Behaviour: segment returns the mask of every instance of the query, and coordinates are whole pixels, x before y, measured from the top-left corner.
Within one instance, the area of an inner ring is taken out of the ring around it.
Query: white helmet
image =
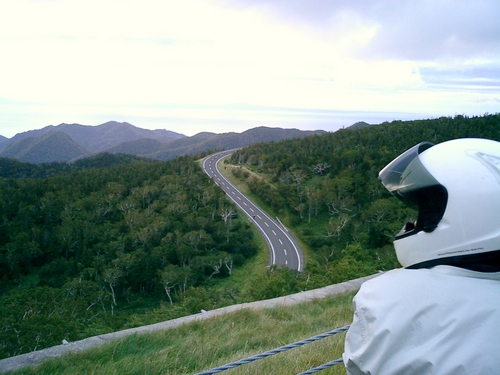
[[[390,163],[379,174],[379,178],[384,186],[394,195],[407,204],[415,205],[418,209],[418,216],[415,223],[407,223],[395,239],[394,245],[398,259],[403,267],[412,268],[426,268],[442,264],[457,266],[487,272],[500,271],[500,142],[475,138],[452,140],[435,145],[427,142],[420,143],[407,151]]]

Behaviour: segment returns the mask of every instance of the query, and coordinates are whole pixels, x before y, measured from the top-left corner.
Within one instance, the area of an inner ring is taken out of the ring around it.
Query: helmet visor
[[[379,178],[388,191],[408,205],[413,206],[418,209],[418,215],[417,220],[414,224],[406,225],[401,232],[396,235],[396,239],[415,234],[421,231],[432,232],[437,226],[444,214],[447,202],[447,191],[431,174],[422,163],[419,157],[421,153],[433,146],[433,144],[428,142],[423,142],[408,150],[385,167],[379,174]]]
[[[413,201],[411,193],[428,186],[439,184],[426,169],[419,160],[418,155],[434,145],[429,142],[422,142],[408,150],[395,159],[380,171],[379,175],[379,179],[386,189],[395,196],[401,199],[406,199]]]

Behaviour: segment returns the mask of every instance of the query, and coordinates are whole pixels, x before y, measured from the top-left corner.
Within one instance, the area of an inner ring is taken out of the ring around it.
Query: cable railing
[[[350,325],[346,325],[346,326],[338,328],[306,339],[271,350],[243,359],[220,366],[206,371],[200,372],[194,375],[210,375],[218,373],[268,357],[274,355],[323,339],[348,330]],[[332,361],[298,374],[296,375],[304,375],[313,374],[343,362],[342,357]]]

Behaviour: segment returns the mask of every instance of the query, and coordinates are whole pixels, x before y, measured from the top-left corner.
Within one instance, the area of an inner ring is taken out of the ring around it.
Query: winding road
[[[294,270],[302,271],[304,265],[302,252],[299,246],[294,240],[286,228],[278,220],[274,220],[243,194],[223,176],[219,169],[218,164],[220,160],[232,154],[235,150],[229,150],[213,154],[206,157],[202,162],[202,167],[205,172],[249,218],[256,226],[266,241],[269,251],[270,257],[269,266],[274,264],[280,267],[287,267]]]

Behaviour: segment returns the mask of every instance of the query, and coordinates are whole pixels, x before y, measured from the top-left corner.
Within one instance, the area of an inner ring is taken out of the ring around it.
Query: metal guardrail
[[[350,325],[348,325],[309,338],[271,350],[243,359],[230,363],[205,371],[195,374],[196,375],[210,375],[214,374],[259,360],[295,348],[323,339],[348,330]],[[313,374],[343,362],[341,358],[337,359],[306,371],[297,375],[302,375]]]

